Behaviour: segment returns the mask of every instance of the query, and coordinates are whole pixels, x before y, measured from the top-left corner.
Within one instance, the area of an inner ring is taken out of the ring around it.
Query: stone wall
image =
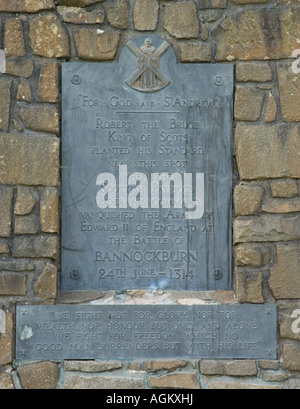
[[[300,389],[300,276],[300,64],[297,59],[300,54],[300,0],[91,0],[0,0],[0,295],[0,389],[26,388],[189,388],[200,389],[233,388]],[[126,38],[147,32],[163,35],[172,41],[178,60],[182,62],[212,63],[227,62],[235,65],[234,139],[235,143],[233,178],[234,215],[233,228],[234,252],[234,291],[191,293],[153,293],[128,291],[122,294],[90,292],[80,294],[61,293],[58,286],[60,262],[60,119],[61,115],[60,66],[63,61],[98,61],[117,60]],[[278,359],[261,361],[241,360],[104,361],[14,362],[15,304],[83,303],[96,299],[106,303],[149,301],[159,303],[170,302],[186,304],[223,303],[269,303],[278,305]]]

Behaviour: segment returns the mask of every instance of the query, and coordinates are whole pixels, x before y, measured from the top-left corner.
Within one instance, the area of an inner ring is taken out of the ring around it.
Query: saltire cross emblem
[[[137,63],[138,69],[128,78],[126,82],[130,87],[139,91],[148,93],[160,90],[166,87],[170,82],[159,69],[159,60],[162,55],[170,46],[168,42],[165,41],[157,50],[152,44],[151,39],[147,38],[143,46],[139,49],[131,40],[125,45],[134,53],[137,58]]]

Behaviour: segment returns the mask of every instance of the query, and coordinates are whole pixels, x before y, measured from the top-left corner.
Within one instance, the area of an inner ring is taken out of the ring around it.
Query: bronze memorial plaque
[[[180,289],[185,290],[231,289],[232,236],[231,232],[232,134],[233,64],[177,64],[172,45],[163,38],[143,35],[126,42],[117,63],[63,63],[62,71],[62,290]]]

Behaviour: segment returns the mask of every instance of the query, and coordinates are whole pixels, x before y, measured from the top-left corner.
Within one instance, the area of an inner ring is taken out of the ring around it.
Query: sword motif
[[[170,82],[159,69],[159,60],[162,55],[170,46],[166,41],[157,49],[152,45],[151,39],[147,38],[143,46],[139,48],[130,40],[126,45],[133,53],[137,58],[137,63],[138,69],[127,79],[126,83],[132,88],[142,92],[154,92],[166,87]]]

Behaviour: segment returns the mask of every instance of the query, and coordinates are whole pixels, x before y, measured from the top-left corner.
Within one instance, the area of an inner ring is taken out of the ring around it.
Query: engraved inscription
[[[81,64],[63,63],[62,162],[62,289],[88,290],[151,289],[156,288],[194,290],[231,289],[231,122],[233,83],[233,71],[231,65],[177,64],[172,47],[161,38],[143,35],[130,40],[123,49],[118,63]],[[74,76],[80,77],[80,82],[75,87],[70,80]],[[224,84],[218,86],[213,82],[217,79]]]
[[[16,348],[17,360],[25,356],[29,359],[87,359],[166,358],[170,357],[185,358],[240,358],[261,359],[276,358],[276,306],[270,306],[270,314],[265,314],[264,306],[254,305],[230,305],[197,306],[191,307],[174,305],[104,306],[80,306],[28,306],[29,314],[25,316],[20,313],[21,307],[17,307],[17,333]],[[30,328],[30,336],[23,337],[24,328]],[[151,274],[151,269],[143,273]]]

